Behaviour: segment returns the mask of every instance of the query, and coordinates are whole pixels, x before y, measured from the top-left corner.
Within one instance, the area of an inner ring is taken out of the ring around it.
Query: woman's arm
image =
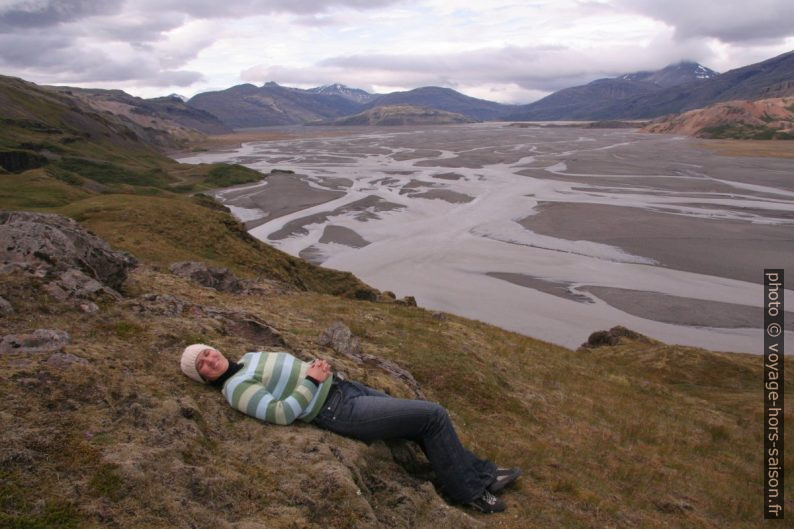
[[[307,379],[302,380],[291,394],[282,399],[277,399],[265,389],[264,384],[248,379],[237,384],[231,394],[225,394],[227,400],[232,407],[248,415],[266,422],[284,425],[290,424],[305,411],[318,389],[318,385]]]

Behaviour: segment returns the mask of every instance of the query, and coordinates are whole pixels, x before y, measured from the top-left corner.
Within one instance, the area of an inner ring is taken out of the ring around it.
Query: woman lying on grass
[[[334,378],[329,362],[319,359],[306,363],[286,352],[253,352],[245,354],[238,362],[230,361],[214,347],[195,343],[184,350],[181,360],[182,371],[192,379],[219,388],[230,405],[241,412],[266,422],[287,425],[297,419],[341,435],[367,442],[397,438],[416,441],[425,453],[444,492],[453,500],[486,513],[502,512],[506,509],[505,503],[493,495],[516,480],[522,473],[519,468],[499,468],[488,460],[478,458],[461,444],[446,410],[439,404],[427,401],[394,398],[357,382]]]

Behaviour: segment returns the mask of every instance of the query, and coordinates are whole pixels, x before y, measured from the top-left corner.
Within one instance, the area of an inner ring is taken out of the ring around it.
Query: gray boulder
[[[60,215],[26,212],[14,212],[0,211],[0,264],[0,268],[8,269],[19,268],[43,277],[60,275],[71,270],[77,270],[84,276],[114,290],[119,290],[127,276],[127,271],[137,263],[129,253],[112,250],[108,243],[83,228],[74,220]],[[66,286],[65,291],[84,288],[93,289],[97,287],[73,273],[67,278],[74,288]]]
[[[653,343],[649,338],[641,334],[621,326],[615,326],[608,330],[602,330],[591,333],[587,341],[580,346],[580,350],[592,349],[604,346],[615,346],[625,343],[626,339],[644,343]]]
[[[13,307],[10,302],[9,302],[4,298],[0,296],[0,315],[13,314],[15,311]]]
[[[213,268],[202,262],[185,261],[172,263],[169,269],[174,274],[191,280],[204,286],[212,288],[223,292],[238,293],[244,291],[244,285],[240,280],[225,268]]]
[[[25,354],[39,354],[60,352],[70,341],[70,337],[67,332],[59,330],[42,329],[38,329],[29,334],[9,335],[3,336],[0,340],[0,354],[16,353]]]
[[[89,363],[86,359],[77,356],[69,353],[60,352],[56,352],[47,359],[46,364],[51,367],[59,369],[64,369],[74,364],[85,365]]]
[[[351,330],[341,322],[337,321],[330,325],[315,341],[320,345],[330,347],[335,351],[348,357],[359,363],[376,366],[385,371],[391,376],[402,381],[414,394],[417,398],[424,399],[425,395],[419,384],[408,370],[404,369],[395,362],[372,355],[363,352],[358,338],[353,335]]]
[[[337,321],[330,325],[317,339],[317,344],[330,347],[337,352],[361,361],[362,355],[359,339],[353,336],[351,330],[341,322]]]

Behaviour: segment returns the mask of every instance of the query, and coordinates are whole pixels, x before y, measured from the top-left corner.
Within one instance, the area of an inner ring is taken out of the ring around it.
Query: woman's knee
[[[429,402],[428,409],[433,422],[441,424],[448,422],[450,419],[448,412],[444,407],[437,403],[433,402]]]

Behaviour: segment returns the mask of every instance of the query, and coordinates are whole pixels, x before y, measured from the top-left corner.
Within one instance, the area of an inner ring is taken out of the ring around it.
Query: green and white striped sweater
[[[287,425],[297,419],[309,423],[319,412],[328,394],[332,381],[330,376],[318,386],[306,378],[306,373],[310,365],[286,352],[252,352],[245,354],[238,362],[244,366],[224,383],[222,393],[231,406],[244,413],[266,422]]]

